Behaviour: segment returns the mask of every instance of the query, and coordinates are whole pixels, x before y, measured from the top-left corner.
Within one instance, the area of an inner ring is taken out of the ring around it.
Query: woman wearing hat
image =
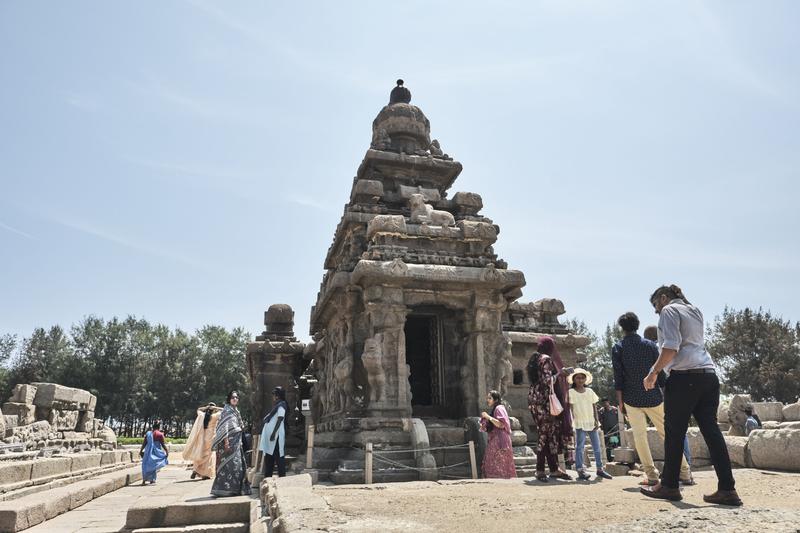
[[[577,368],[566,378],[571,387],[569,391],[569,400],[576,437],[576,450],[575,455],[576,469],[579,480],[589,480],[590,476],[586,472],[584,468],[584,447],[586,435],[589,435],[594,453],[598,477],[606,479],[613,479],[610,475],[603,470],[602,453],[599,434],[599,421],[596,404],[599,400],[599,396],[590,388],[586,386],[592,383],[592,374],[581,368]]]

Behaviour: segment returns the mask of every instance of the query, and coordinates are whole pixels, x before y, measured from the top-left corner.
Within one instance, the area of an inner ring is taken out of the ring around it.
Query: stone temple
[[[411,449],[423,443],[464,443],[492,388],[502,391],[522,424],[515,430],[515,445],[524,446],[531,434],[523,370],[542,333],[553,335],[567,363],[576,363],[576,350],[588,343],[588,339],[572,335],[556,318],[565,311],[560,301],[551,299],[523,305],[516,303],[526,282],[522,272],[511,269],[494,251],[500,227],[482,213],[482,197],[474,192],[450,192],[463,166],[444,153],[438,141],[430,138],[430,122],[421,110],[410,103],[411,94],[399,79],[388,101],[372,123],[372,142],[354,178],[349,198],[324,262],[325,273],[311,316],[312,343],[304,347],[303,357],[308,365],[301,380],[294,355],[284,355],[282,369],[272,365],[270,385],[283,379],[286,387],[312,383],[311,416],[316,429],[314,465],[338,482],[357,481],[352,469],[360,463],[367,441],[382,449]],[[248,347],[248,361],[256,361],[256,351],[298,353],[291,333],[265,349],[265,337]],[[442,466],[448,459],[427,453],[409,456],[410,465]],[[269,390],[257,388],[256,393],[269,397]]]

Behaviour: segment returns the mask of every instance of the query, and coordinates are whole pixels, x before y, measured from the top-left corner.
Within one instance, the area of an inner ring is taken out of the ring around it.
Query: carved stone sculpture
[[[425,203],[423,194],[412,194],[409,200],[409,206],[411,209],[411,223],[428,224],[436,226],[449,227],[455,226],[455,220],[452,214],[446,211],[436,210],[430,205]]]
[[[512,349],[512,343],[504,334],[501,338],[500,352],[497,356],[495,367],[496,390],[500,392],[504,398],[508,389],[508,385],[513,382]]]
[[[367,372],[368,381],[370,389],[370,402],[379,402],[383,400],[385,391],[385,384],[386,380],[385,371],[383,367],[383,356],[382,351],[383,335],[379,333],[365,341],[362,357],[362,362]]]
[[[437,139],[433,139],[431,143],[430,150],[431,155],[436,156],[440,156],[444,155],[439,142]]]
[[[354,391],[354,385],[352,377],[353,365],[352,357],[347,354],[334,368],[334,378],[337,385],[336,390],[338,397],[338,404],[340,409],[344,410],[348,408]]]

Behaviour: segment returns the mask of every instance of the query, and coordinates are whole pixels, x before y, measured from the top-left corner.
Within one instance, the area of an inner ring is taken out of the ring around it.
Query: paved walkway
[[[82,506],[27,530],[23,533],[105,533],[118,532],[124,527],[128,508],[145,498],[162,497],[174,500],[195,497],[209,496],[212,480],[201,481],[188,479],[191,473],[183,463],[168,466],[159,472],[157,484],[143,486],[139,483],[128,486],[95,499]]]

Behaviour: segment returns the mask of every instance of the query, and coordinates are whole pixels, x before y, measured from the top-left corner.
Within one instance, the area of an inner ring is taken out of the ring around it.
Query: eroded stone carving
[[[383,339],[383,334],[378,333],[365,341],[364,348],[362,355],[362,362],[367,372],[370,393],[369,398],[371,402],[379,402],[383,400],[385,392],[386,375],[383,366],[383,355],[382,351]]]
[[[350,405],[354,391],[354,386],[352,374],[353,368],[353,362],[352,357],[346,356],[334,366],[334,377],[337,385],[336,389],[338,408],[345,411]]]
[[[430,204],[426,204],[423,195],[419,194],[412,194],[409,199],[409,206],[411,209],[411,222],[422,224],[430,224],[436,226],[450,227],[455,225],[455,220],[452,214],[445,211],[435,210]]]

